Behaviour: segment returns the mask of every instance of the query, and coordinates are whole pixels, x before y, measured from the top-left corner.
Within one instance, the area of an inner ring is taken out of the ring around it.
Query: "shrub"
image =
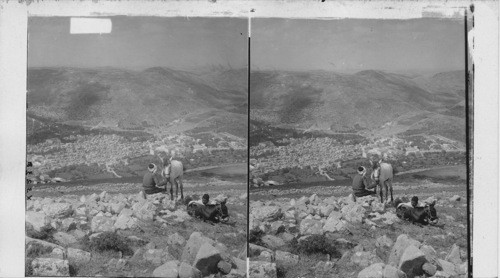
[[[33,259],[31,258],[26,258],[25,261],[25,275],[26,277],[31,276],[33,275],[33,271],[32,264]]]
[[[29,243],[26,249],[26,256],[31,258],[35,258],[38,257],[43,254],[52,252],[52,247],[45,246],[39,243],[35,242],[30,242],[32,243]]]
[[[335,247],[333,242],[329,240],[323,235],[313,235],[299,242],[297,241],[292,241],[292,246],[295,250],[296,253],[314,254],[317,253],[328,254],[332,257],[337,258],[341,258],[341,254]]]
[[[91,240],[87,238],[84,239],[84,245],[87,245],[89,250],[100,252],[109,251],[113,251],[122,252],[123,255],[132,255],[134,251],[130,248],[126,238],[117,234],[113,232],[103,232],[102,234],[95,238]]]

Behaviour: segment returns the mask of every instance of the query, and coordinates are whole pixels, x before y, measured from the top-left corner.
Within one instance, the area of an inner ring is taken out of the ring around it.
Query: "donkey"
[[[392,185],[393,175],[393,169],[392,165],[386,162],[379,161],[374,163],[374,162],[370,160],[373,170],[371,176],[372,180],[374,180],[378,185],[379,192],[380,196],[380,202],[384,202],[383,188],[385,187],[385,202],[387,202],[389,191],[390,189],[391,203],[395,202],[394,201],[393,196],[393,189]]]
[[[220,222],[224,223],[229,220],[229,216],[227,207],[225,201],[220,203],[214,204],[210,204],[204,205],[198,202],[194,201],[190,201],[187,207],[187,212],[190,216],[202,219],[204,221],[210,221],[216,223]]]
[[[423,207],[410,207],[406,206],[398,199],[395,204],[397,208],[396,209],[396,213],[399,218],[405,220],[409,221],[412,223],[416,223],[424,225],[437,225],[438,219],[437,212],[435,208],[435,203],[427,204]]]
[[[178,194],[179,186],[180,184],[181,197],[182,201],[184,199],[183,190],[183,185],[182,180],[184,171],[184,167],[181,161],[169,159],[163,159],[163,164],[164,168],[162,172],[162,177],[169,179],[170,185],[171,183],[170,192],[171,200],[173,200],[173,189],[174,183],[176,188],[176,199],[178,198]],[[165,188],[166,190],[166,185]]]

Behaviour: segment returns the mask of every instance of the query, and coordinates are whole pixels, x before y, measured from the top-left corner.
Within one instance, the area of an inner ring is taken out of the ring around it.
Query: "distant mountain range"
[[[350,74],[321,71],[295,72],[287,71],[252,71],[250,100],[251,110],[251,119],[276,126],[306,130],[315,130],[333,133],[337,132],[368,133],[382,135],[392,135],[437,134],[458,141],[465,141],[465,86],[464,71],[443,72],[430,76],[411,76],[375,70],[368,70]]]
[[[235,125],[237,135],[246,135],[247,111],[247,69],[238,70],[216,67],[200,72],[190,72],[158,67],[154,67],[141,71],[107,68],[86,69],[78,68],[28,68],[28,119],[89,126],[112,127],[127,129],[140,129],[146,127],[163,127],[175,121],[184,121],[194,128],[202,121],[205,128],[215,123],[219,125]]]

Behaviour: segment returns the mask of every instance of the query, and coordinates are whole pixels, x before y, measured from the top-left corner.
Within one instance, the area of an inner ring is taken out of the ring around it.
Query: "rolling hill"
[[[254,71],[251,75],[251,91],[250,95],[251,119],[276,126],[306,130],[317,130],[331,133],[360,132],[381,133],[386,135],[427,133],[440,135],[463,142],[465,137],[464,75],[462,71],[440,73],[432,76],[411,76],[375,70],[367,70],[351,74],[320,71],[301,72],[283,71]]]
[[[217,132],[218,126],[228,132],[241,137],[246,137],[247,107],[246,70],[229,69],[214,67],[210,71],[190,72],[158,67],[153,67],[141,71],[107,68],[84,69],[80,68],[28,68],[28,124],[31,120],[33,126],[43,127],[48,121],[79,126],[96,126],[121,130],[142,130],[146,128],[162,128],[174,122],[185,123],[187,129],[205,127]]]

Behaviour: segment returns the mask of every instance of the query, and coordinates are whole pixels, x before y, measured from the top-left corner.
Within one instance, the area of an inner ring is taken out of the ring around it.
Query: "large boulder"
[[[179,266],[180,262],[177,260],[172,260],[174,261],[169,261],[162,265],[156,268],[153,272],[153,277],[173,278],[177,278],[179,275]]]
[[[425,255],[422,251],[413,245],[409,245],[405,250],[401,257],[400,261],[399,268],[402,271],[410,278],[424,274],[422,267],[426,262]]]
[[[360,278],[384,278],[383,273],[384,267],[384,263],[375,263],[365,268],[360,272],[359,272],[357,277]]]
[[[221,259],[220,251],[208,243],[204,243],[200,248],[195,258],[193,265],[199,270],[200,270],[203,276],[208,276],[208,275],[217,273],[218,271],[217,265]]]
[[[25,221],[28,227],[30,224],[31,226],[35,231],[40,232],[45,229],[50,227],[51,220],[50,219],[44,212],[41,212],[27,211],[25,215]]]
[[[68,277],[70,276],[69,269],[69,264],[67,260],[58,259],[52,258],[37,258],[32,261],[31,265],[33,272],[33,276],[57,276]]]
[[[273,221],[277,220],[282,216],[282,212],[280,207],[278,206],[262,206],[260,207],[253,207],[251,210],[250,217],[260,221]]]
[[[398,267],[400,262],[401,257],[408,246],[412,245],[418,248],[419,248],[421,244],[417,241],[408,237],[408,235],[404,234],[403,234],[399,236],[398,237],[394,245],[391,250],[388,261],[388,264]]]
[[[189,264],[193,265],[193,263],[201,246],[205,243],[212,245],[215,243],[212,239],[205,237],[199,232],[193,232],[184,247],[183,252],[181,256],[181,261],[185,261]]]
[[[70,216],[73,212],[72,205],[68,203],[62,202],[58,203],[53,203],[45,205],[42,209],[46,215],[52,218],[61,218]]]
[[[115,230],[114,223],[113,219],[105,216],[96,216],[92,218],[91,225],[91,230],[93,233],[104,232],[114,232]]]
[[[276,263],[257,261],[250,261],[249,264],[249,269],[248,271],[249,277],[256,278],[276,278],[277,276]]]
[[[319,235],[323,234],[323,228],[322,230],[323,225],[320,221],[312,219],[305,219],[301,221],[300,226],[300,234],[303,235],[311,235],[315,234]]]

